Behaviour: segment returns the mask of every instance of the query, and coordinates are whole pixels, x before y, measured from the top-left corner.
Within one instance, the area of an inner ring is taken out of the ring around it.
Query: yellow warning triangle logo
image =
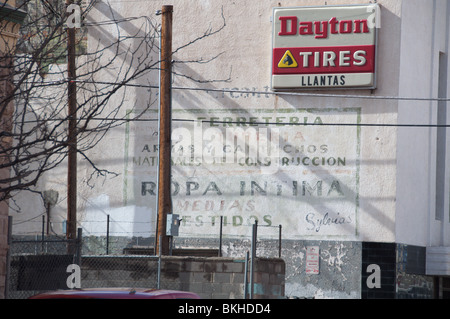
[[[297,62],[294,58],[290,50],[287,50],[279,62],[278,65],[279,68],[294,68],[298,67],[298,63]]]

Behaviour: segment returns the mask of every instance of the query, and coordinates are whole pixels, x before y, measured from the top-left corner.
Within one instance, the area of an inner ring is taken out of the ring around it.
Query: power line
[[[221,92],[232,93],[253,94],[282,95],[295,96],[308,97],[312,97],[343,98],[360,99],[383,100],[390,100],[413,101],[450,101],[450,98],[431,98],[409,97],[385,96],[363,95],[349,95],[337,94],[315,93],[302,92],[268,91],[255,91],[228,89],[209,89],[203,88],[181,87],[173,87],[174,90],[183,90],[200,91]]]
[[[384,123],[289,123],[267,122],[255,122],[231,121],[201,120],[202,123],[221,124],[226,125],[230,124],[239,125],[250,125],[254,126],[258,125],[269,126],[329,126],[344,126],[367,127],[422,127],[426,128],[433,127],[450,127],[450,124],[406,124]],[[199,122],[199,120],[185,119],[173,119],[173,121],[178,122]]]
[[[210,88],[181,87],[173,86],[172,89],[175,90],[200,91],[208,92],[231,93],[235,93],[257,95],[285,95],[289,96],[312,97],[316,97],[321,98],[325,97],[329,98],[358,99],[383,100],[417,101],[426,101],[449,102],[450,98],[407,97],[387,96],[363,95],[332,94],[324,93],[295,92],[275,91],[255,91],[222,88],[218,89]],[[79,80],[79,82],[96,84],[113,85],[121,84],[123,83],[100,81],[89,81]],[[128,86],[146,88],[160,88],[156,85],[150,85],[138,84],[124,83],[123,86]]]
[[[450,127],[450,124],[422,124],[406,123],[402,124],[396,123],[337,123],[333,122],[327,123],[288,123],[272,122],[268,121],[260,122],[253,121],[249,122],[245,121],[229,121],[207,120],[188,119],[178,118],[172,118],[173,122],[199,123],[206,124],[221,124],[225,127],[226,125],[247,126],[275,126],[279,127],[294,126],[320,126],[324,127],[329,126],[342,126],[365,127],[401,127],[424,128],[445,128]],[[81,117],[77,120],[82,121],[86,120],[93,121],[100,121],[123,122],[157,122],[159,119],[139,118],[117,118],[97,117],[83,118]],[[53,119],[31,120],[22,121],[25,124],[29,124],[47,122],[58,122],[67,121],[68,119],[65,118],[61,119]]]
[[[367,95],[330,94],[326,93],[293,92],[277,91],[267,91],[245,90],[221,88],[218,89],[210,88],[180,87],[174,86],[173,85],[172,90],[200,91],[207,92],[230,93],[235,93],[253,95],[281,95],[305,97],[329,98],[352,99],[386,100],[407,101],[439,102],[449,102],[450,98],[412,97],[383,96]],[[96,81],[76,80],[76,82],[89,84],[112,85],[117,85],[141,88],[154,89],[160,88],[156,85],[137,84],[118,82]],[[48,81],[40,84],[41,86],[62,84],[66,83],[68,79],[64,80],[54,81]]]
[[[450,98],[427,98],[409,97],[352,95],[300,92],[284,92],[256,91],[229,89],[198,88],[190,87],[175,87],[174,85],[173,90],[177,90],[230,93],[235,93],[257,95],[279,95],[298,96],[305,97],[353,99],[387,100],[408,101],[435,102],[445,102],[450,101]],[[231,125],[239,125],[237,126],[249,125],[278,126],[344,126],[367,127],[400,127],[423,128],[443,128],[450,127],[450,124],[439,124],[391,123],[303,123],[282,123],[265,121],[264,122],[202,120],[174,118],[172,122],[198,122],[214,124]],[[108,85],[116,85],[140,88],[153,89],[157,89],[160,87],[156,85],[137,84],[118,82],[96,81],[77,80],[75,82],[91,84]],[[118,118],[94,117],[84,118],[80,117],[79,121],[87,120],[94,121],[137,122],[151,122],[158,121],[158,119],[138,118]],[[25,121],[22,123],[39,123],[47,121],[67,121],[66,117],[61,119],[53,119],[31,120]],[[49,81],[42,84],[42,86],[49,85],[57,85],[67,83],[69,80],[61,80],[57,81]]]

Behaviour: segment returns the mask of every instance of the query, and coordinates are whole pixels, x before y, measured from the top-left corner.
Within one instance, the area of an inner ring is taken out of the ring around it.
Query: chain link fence
[[[59,289],[67,289],[67,280],[68,276],[67,269],[68,265],[81,264],[81,240],[77,239],[73,240],[41,238],[36,240],[16,239],[10,241],[7,271],[7,279],[6,298],[11,299],[24,299],[40,292]]]
[[[111,236],[107,233],[102,236],[84,235],[80,227],[77,240],[68,240],[61,236],[47,235],[43,232],[33,238],[29,236],[11,236],[9,255],[9,264],[7,274],[7,299],[23,299],[44,291],[59,289],[67,289],[70,284],[69,279],[72,273],[68,265],[79,265],[81,270],[80,284],[82,288],[118,287],[155,288],[180,290],[177,275],[170,262],[166,262],[159,257],[155,255],[155,242],[154,237],[141,237]],[[222,224],[219,224],[216,238],[199,238],[171,237],[171,247],[170,254],[174,256],[219,257],[238,257],[243,258],[250,253],[252,257],[276,258],[281,257],[282,241],[282,226],[262,226],[252,225],[252,238],[236,238],[223,232]],[[164,281],[160,279],[163,272]]]

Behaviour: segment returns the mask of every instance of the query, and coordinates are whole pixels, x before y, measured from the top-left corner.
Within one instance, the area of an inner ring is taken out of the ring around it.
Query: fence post
[[[107,218],[107,225],[106,242],[106,255],[109,255],[109,239],[110,223],[110,216],[108,213]]]
[[[81,267],[81,263],[82,245],[82,228],[78,228],[77,236],[76,241],[76,248],[75,263],[79,266]]]
[[[45,215],[42,215],[42,223],[41,240],[41,253],[45,252],[44,251],[44,243],[45,237],[44,239],[45,231]]]
[[[220,226],[219,243],[219,249],[218,256],[221,257],[222,257],[222,236],[223,220],[223,216],[220,216]]]
[[[158,252],[158,262],[157,279],[157,289],[160,289],[161,275],[161,254],[162,256],[161,245],[162,245],[161,238],[158,242],[159,247]]]
[[[5,299],[8,299],[9,295],[10,273],[10,262],[12,239],[12,222],[13,218],[12,216],[8,216],[7,244],[6,261],[5,285],[5,289],[4,294]]]
[[[253,223],[252,232],[251,251],[252,255],[251,258],[251,263],[250,282],[250,299],[253,299],[254,285],[254,275],[256,256],[256,251],[257,231],[257,225],[258,223],[256,219],[254,225]]]
[[[244,278],[244,299],[247,299],[248,297],[248,272],[249,256],[249,252],[247,249],[245,260]]]
[[[279,258],[281,258],[282,242],[282,226],[280,223],[279,228]]]

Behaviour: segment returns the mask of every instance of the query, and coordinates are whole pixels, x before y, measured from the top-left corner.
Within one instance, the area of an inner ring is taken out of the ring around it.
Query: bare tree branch
[[[16,192],[33,188],[45,172],[52,170],[66,160],[69,143],[67,131],[68,125],[67,97],[68,93],[66,11],[65,1],[55,0],[17,0],[17,10],[26,10],[27,17],[21,28],[16,50],[6,50],[0,54],[0,89],[0,116],[2,123],[0,134],[0,170],[11,172],[0,177],[0,200],[12,198]],[[143,90],[148,90],[149,79],[159,71],[159,25],[146,16],[119,18],[111,7],[103,21],[91,21],[89,13],[96,4],[95,0],[81,11],[82,27],[77,32],[76,50],[78,54],[77,63],[77,153],[91,166],[92,176],[117,176],[117,172],[101,167],[87,155],[89,150],[97,146],[110,129],[128,122],[125,112],[127,107],[126,98],[129,90],[138,89],[139,83],[145,83]],[[226,24],[222,9],[222,24],[214,30],[211,26],[201,35],[176,49],[174,54],[200,41],[217,34],[225,28]],[[221,57],[220,53],[207,58],[201,57],[175,63],[210,63]],[[135,112],[135,119],[139,118],[157,99],[149,93],[146,105]],[[181,72],[174,72],[178,75],[201,82]],[[230,78],[221,80],[213,79],[202,82],[226,81]],[[1,24],[0,31],[4,31],[5,25]],[[10,107],[14,101],[13,113]],[[87,47],[88,34],[90,41]]]

